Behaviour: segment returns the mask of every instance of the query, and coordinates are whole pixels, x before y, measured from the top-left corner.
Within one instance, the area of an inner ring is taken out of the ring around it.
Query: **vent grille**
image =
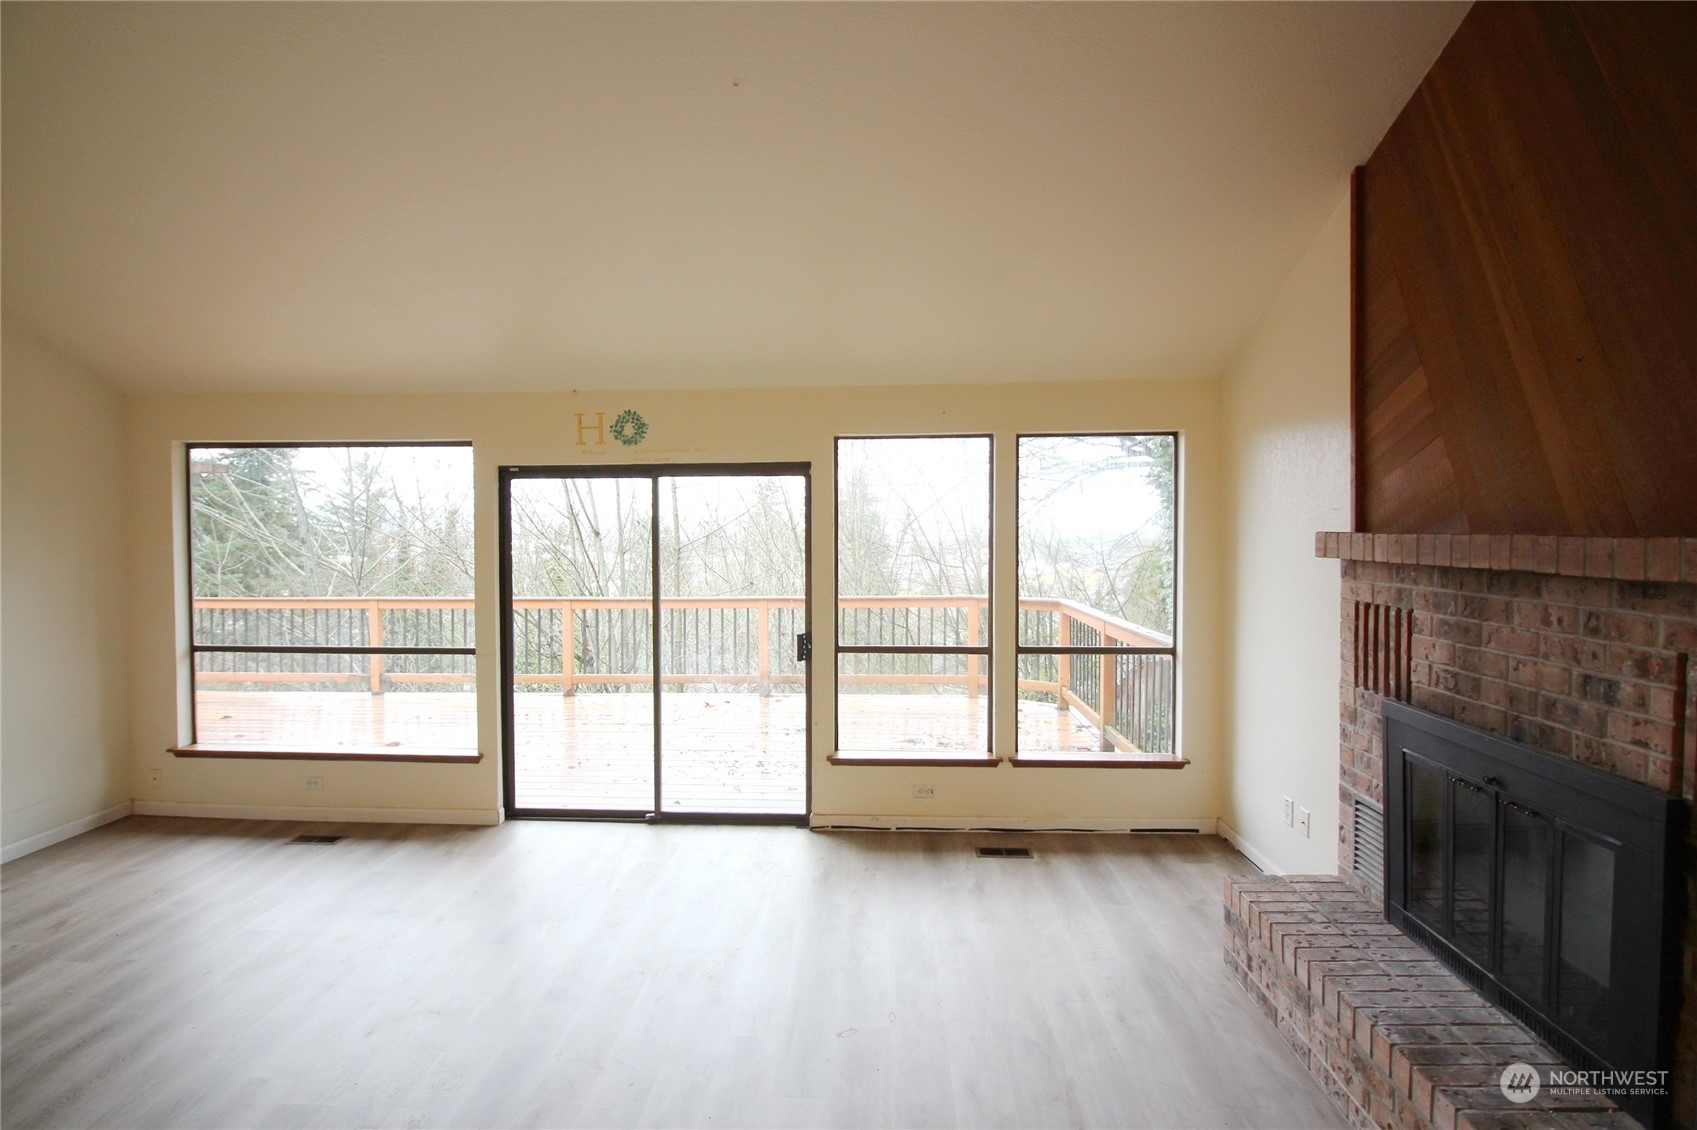
[[[1377,889],[1383,889],[1385,862],[1385,821],[1383,809],[1358,796],[1353,803],[1353,854],[1352,869],[1354,874]]]
[[[1509,994],[1504,994],[1498,1003],[1502,1009],[1546,1044],[1571,1067],[1586,1071],[1602,1072],[1607,1070],[1607,1064],[1580,1044]]]
[[[1023,847],[979,847],[975,850],[979,858],[1017,858],[1028,859],[1033,858],[1031,849]]]
[[[340,835],[315,835],[303,834],[286,841],[291,845],[328,845],[340,842],[344,837]]]
[[[1354,686],[1384,697],[1406,703],[1411,698],[1411,657],[1413,637],[1413,615],[1411,610],[1383,604],[1357,601],[1354,610]]]
[[[1421,923],[1410,916],[1399,912],[1394,919],[1395,924],[1429,951],[1443,964],[1491,1003],[1496,1004],[1499,996],[1496,986],[1471,963],[1462,959],[1443,943],[1440,938]]]

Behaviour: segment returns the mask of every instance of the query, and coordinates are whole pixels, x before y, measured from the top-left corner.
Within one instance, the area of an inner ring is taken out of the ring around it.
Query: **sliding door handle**
[[[811,660],[812,654],[811,638],[810,633],[798,633],[796,637],[796,661],[801,662],[807,662]]]

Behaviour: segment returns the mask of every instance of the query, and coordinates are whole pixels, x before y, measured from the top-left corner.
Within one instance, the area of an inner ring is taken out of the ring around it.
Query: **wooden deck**
[[[806,699],[804,694],[733,694],[679,693],[663,697],[665,747],[661,812],[806,814]],[[604,809],[650,811],[654,804],[653,697],[648,693],[578,694],[535,692],[515,695],[514,726],[517,806],[526,809]]]
[[[693,690],[664,696],[666,746],[662,812],[806,814],[806,696],[800,693],[706,693]],[[654,805],[652,696],[647,693],[562,693],[534,691],[516,694],[514,712],[517,802],[522,809],[651,811]],[[202,690],[197,697],[197,739],[203,743],[244,743],[402,755],[421,750],[476,749],[476,696],[466,692],[247,692]],[[841,698],[839,724],[843,737],[859,748],[920,755],[928,751],[987,749],[985,699],[965,696],[850,693]],[[1097,730],[1077,714],[1037,702],[1020,702],[1018,718],[1021,749],[1088,754],[1098,749]]]
[[[196,740],[201,743],[259,743],[286,748],[406,754],[421,749],[477,749],[476,694],[463,692],[396,692],[375,696],[351,683],[348,691],[257,691],[198,690],[196,696]]]

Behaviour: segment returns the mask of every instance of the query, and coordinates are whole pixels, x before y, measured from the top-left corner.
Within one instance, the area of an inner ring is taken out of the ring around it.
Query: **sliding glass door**
[[[801,657],[807,621],[807,469],[804,464],[698,468],[508,468],[501,473],[506,693],[505,757],[508,811],[518,815],[582,815],[791,819],[808,811],[807,707],[809,666]]]
[[[506,737],[508,809],[616,811],[647,811],[654,803],[656,714],[653,670],[652,483],[647,477],[515,477],[508,483],[506,561],[510,574],[506,619],[510,629]]]

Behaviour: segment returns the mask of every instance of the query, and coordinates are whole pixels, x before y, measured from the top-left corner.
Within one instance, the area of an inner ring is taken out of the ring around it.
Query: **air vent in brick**
[[[1384,881],[1385,837],[1385,820],[1383,810],[1365,799],[1356,796],[1353,803],[1353,873],[1375,888],[1382,889]]]
[[[1357,601],[1355,605],[1355,640],[1354,661],[1355,685],[1382,697],[1404,702],[1409,701],[1411,685],[1411,661],[1413,626],[1412,610],[1376,603]]]

